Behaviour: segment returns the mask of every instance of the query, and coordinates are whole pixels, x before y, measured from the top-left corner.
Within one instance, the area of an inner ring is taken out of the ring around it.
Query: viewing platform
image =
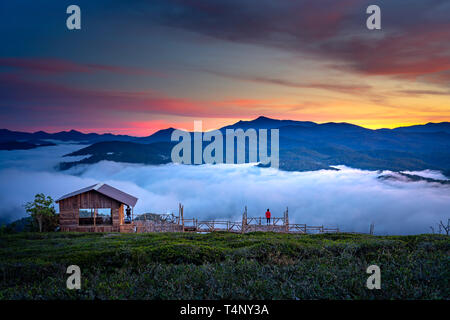
[[[290,224],[287,207],[283,213],[283,217],[272,217],[269,221],[263,217],[248,217],[246,206],[241,221],[211,220],[199,220],[195,218],[184,218],[184,206],[179,203],[179,211],[177,216],[173,214],[142,214],[134,217],[133,210],[138,200],[133,196],[104,183],[98,183],[62,196],[56,201],[59,205],[61,231],[90,232],[110,232],[133,233],[160,232],[191,232],[200,233],[219,232],[244,233],[260,231],[264,232],[297,233],[303,234],[312,233],[326,233],[339,232],[339,228],[328,228],[323,226],[308,226],[304,224]]]
[[[199,220],[195,218],[184,218],[184,207],[180,203],[178,216],[171,214],[152,215],[150,219],[145,215],[138,216],[128,225],[121,226],[120,232],[134,232],[138,233],[151,232],[185,232],[202,233],[219,232],[244,233],[260,231],[265,232],[294,233],[301,234],[324,233],[334,233],[339,232],[339,228],[333,228],[321,226],[309,226],[305,224],[289,224],[288,209],[283,213],[283,217],[273,217],[268,224],[266,218],[260,217],[247,217],[247,208],[243,211],[242,221],[210,220]]]

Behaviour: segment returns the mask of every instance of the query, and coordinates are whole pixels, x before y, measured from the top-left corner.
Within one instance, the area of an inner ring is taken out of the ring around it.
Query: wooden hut
[[[131,225],[125,223],[125,207],[129,206],[132,211],[138,199],[109,185],[103,183],[99,183],[73,192],[65,195],[56,200],[59,205],[59,216],[61,231],[96,232],[129,232]]]

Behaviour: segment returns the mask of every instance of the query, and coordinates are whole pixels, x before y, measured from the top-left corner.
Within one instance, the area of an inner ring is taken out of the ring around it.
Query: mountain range
[[[331,169],[336,165],[344,165],[356,168],[374,170],[391,170],[395,171],[428,169],[441,171],[450,177],[450,122],[433,123],[388,129],[380,129],[374,130],[347,123],[327,123],[319,124],[308,121],[280,120],[262,117],[249,121],[241,121],[219,129],[223,132],[227,129],[279,129],[280,141],[280,170],[303,171],[326,169]],[[79,161],[62,162],[59,169],[64,170],[79,164],[88,164],[106,160],[122,162],[149,164],[163,164],[171,161],[170,155],[173,147],[176,143],[171,141],[172,128],[167,128],[146,137],[136,137],[124,135],[102,134],[91,133],[85,134],[74,130],[55,133],[48,133],[41,131],[33,133],[15,132],[4,129],[0,131],[0,145],[9,145],[9,151],[15,142],[19,145],[25,143],[39,147],[43,142],[55,143],[59,141],[72,142],[91,145],[66,156],[87,156]],[[203,147],[208,144],[204,142]]]

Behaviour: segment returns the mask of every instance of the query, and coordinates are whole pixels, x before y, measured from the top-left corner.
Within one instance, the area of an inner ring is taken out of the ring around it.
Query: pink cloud
[[[446,24],[432,30],[418,28],[414,28],[400,34],[388,35],[382,39],[377,41],[363,41],[356,39],[325,44],[321,47],[325,51],[330,51],[343,61],[348,61],[342,65],[334,65],[333,67],[338,69],[355,71],[367,75],[385,75],[400,78],[416,79],[423,76],[427,79],[434,74],[444,73],[450,70],[450,49],[448,39],[450,39],[450,24]],[[444,81],[449,80],[445,76]]]
[[[206,72],[223,77],[246,81],[260,83],[276,85],[294,88],[318,89],[342,93],[353,94],[359,94],[363,93],[368,94],[372,88],[371,86],[362,84],[329,83],[325,82],[299,82],[283,79],[271,77],[248,75],[244,75],[227,73],[215,71],[205,70]]]
[[[161,77],[166,75],[161,73],[144,68],[126,67],[109,65],[95,64],[83,64],[74,62],[69,60],[53,58],[26,58],[4,57],[0,59],[0,67],[10,67],[19,69],[23,71],[41,74],[53,74],[76,73],[84,73],[107,72],[126,75],[144,75],[157,76]]]
[[[66,128],[71,127],[77,127],[81,124],[85,127],[104,127],[107,122],[108,126],[115,126],[119,123],[132,123],[139,119],[168,116],[173,117],[196,118],[234,118],[238,115],[243,118],[249,118],[265,114],[274,116],[274,109],[278,115],[296,106],[287,104],[282,101],[250,99],[210,100],[195,100],[168,96],[162,92],[148,91],[120,91],[84,89],[46,82],[27,80],[11,74],[0,74],[0,88],[2,116],[1,127],[9,127],[12,123],[24,125],[42,123],[47,127],[53,125],[61,125]]]

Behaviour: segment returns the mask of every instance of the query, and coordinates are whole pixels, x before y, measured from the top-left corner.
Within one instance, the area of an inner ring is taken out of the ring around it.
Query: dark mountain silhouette
[[[44,146],[51,146],[56,145],[56,144],[49,142],[42,141],[36,140],[32,140],[30,141],[24,141],[26,142],[18,141],[0,141],[0,150],[9,150],[7,151],[16,150],[26,150]]]
[[[70,141],[88,143],[92,143],[104,141],[135,141],[140,138],[124,135],[114,135],[109,133],[105,134],[90,133],[86,134],[75,130],[65,131],[60,132],[56,133],[49,133],[42,131],[32,133],[12,131],[5,129],[0,129],[0,142],[14,141],[29,142],[39,140],[56,140],[65,142]]]
[[[330,123],[318,124],[311,122],[272,119],[264,117],[260,117],[252,121],[240,121],[232,125],[221,128],[224,133],[226,129],[271,129],[275,128],[279,129],[280,139],[280,168],[284,170],[300,171],[326,169],[330,169],[336,165],[345,165],[356,168],[375,170],[421,170],[428,169],[439,170],[448,175],[450,171],[450,134],[444,130],[450,123],[430,124],[419,126],[413,126],[411,131],[406,128],[373,130],[346,123]],[[114,141],[95,143],[69,155],[85,155],[90,157],[77,162],[67,162],[62,164],[60,168],[65,169],[78,164],[87,163],[93,163],[103,160],[122,162],[150,164],[158,164],[170,162],[170,153],[175,142],[170,141],[173,128],[158,131],[149,137],[127,137],[130,141]],[[109,136],[101,135],[101,139],[110,138],[114,139],[114,135]],[[248,161],[248,147],[246,151]],[[209,144],[204,142],[203,147]]]
[[[428,123],[424,125],[412,125],[414,126],[401,127],[393,129],[394,131],[405,132],[443,132],[450,133],[450,122],[443,122],[439,123]]]
[[[232,125],[226,126],[220,129],[222,130],[231,129],[243,129],[245,130],[251,128],[256,130],[261,129],[268,129],[279,128],[284,126],[293,125],[300,125],[306,127],[318,126],[315,122],[305,121],[281,120],[268,118],[263,116],[262,116],[250,121],[240,121]]]
[[[220,129],[223,133],[227,129],[279,129],[280,139],[280,169],[302,171],[309,170],[330,169],[335,165],[345,165],[357,168],[375,170],[420,170],[429,169],[440,170],[448,176],[450,172],[450,123],[446,122],[387,129],[372,130],[348,123],[327,123],[321,124],[305,121],[281,120],[260,117],[251,121],[240,121],[234,124]],[[60,169],[66,169],[78,164],[87,164],[107,160],[121,162],[152,164],[170,163],[170,152],[176,142],[171,142],[171,135],[174,129],[168,128],[157,132],[147,137],[136,137],[121,135],[90,133],[86,134],[73,130],[51,134],[44,132],[29,133],[0,130],[0,143],[16,142],[10,148],[27,146],[19,143],[32,143],[32,141],[54,140],[82,142],[92,144],[88,147],[77,151],[69,155],[87,155],[85,159],[75,162],[63,162]],[[203,147],[209,144],[204,142]],[[246,151],[248,157],[248,147]]]
[[[401,172],[394,174],[384,174],[377,177],[377,178],[381,180],[402,181],[413,181],[411,182],[424,181],[430,183],[435,183],[443,185],[450,185],[450,180],[442,180],[424,177],[416,175],[408,174]]]
[[[162,142],[157,142],[150,144],[143,144],[131,142],[117,141],[108,141],[104,142],[100,142],[72,153],[66,156],[89,156],[77,162],[62,162],[59,169],[63,170],[67,169],[77,164],[92,164],[104,160],[133,163],[152,164],[163,164],[171,162],[170,154],[174,143]]]
[[[310,128],[317,128],[320,130],[328,130],[328,132],[358,131],[375,132],[405,132],[410,133],[414,132],[419,133],[435,133],[437,132],[450,133],[450,122],[432,123],[421,125],[415,125],[407,127],[401,127],[393,129],[382,129],[372,130],[348,123],[329,123],[319,124],[309,121],[279,120],[262,116],[250,121],[240,121],[234,124],[221,128],[220,130],[241,128],[245,130],[250,128],[257,129],[268,129],[286,127],[290,126]],[[88,143],[93,143],[105,141],[126,141],[142,143],[148,143],[169,141],[174,128],[170,128],[160,130],[149,136],[145,137],[137,137],[126,135],[116,135],[109,133],[102,134],[92,133],[83,133],[75,130],[56,132],[58,133],[49,133],[42,131],[32,133],[13,131],[5,129],[0,129],[0,142],[11,141],[26,141],[49,140],[70,141]]]
[[[143,143],[165,142],[170,142],[172,133],[175,129],[173,128],[169,128],[167,129],[162,129],[147,137],[138,138],[137,137],[136,142]]]

